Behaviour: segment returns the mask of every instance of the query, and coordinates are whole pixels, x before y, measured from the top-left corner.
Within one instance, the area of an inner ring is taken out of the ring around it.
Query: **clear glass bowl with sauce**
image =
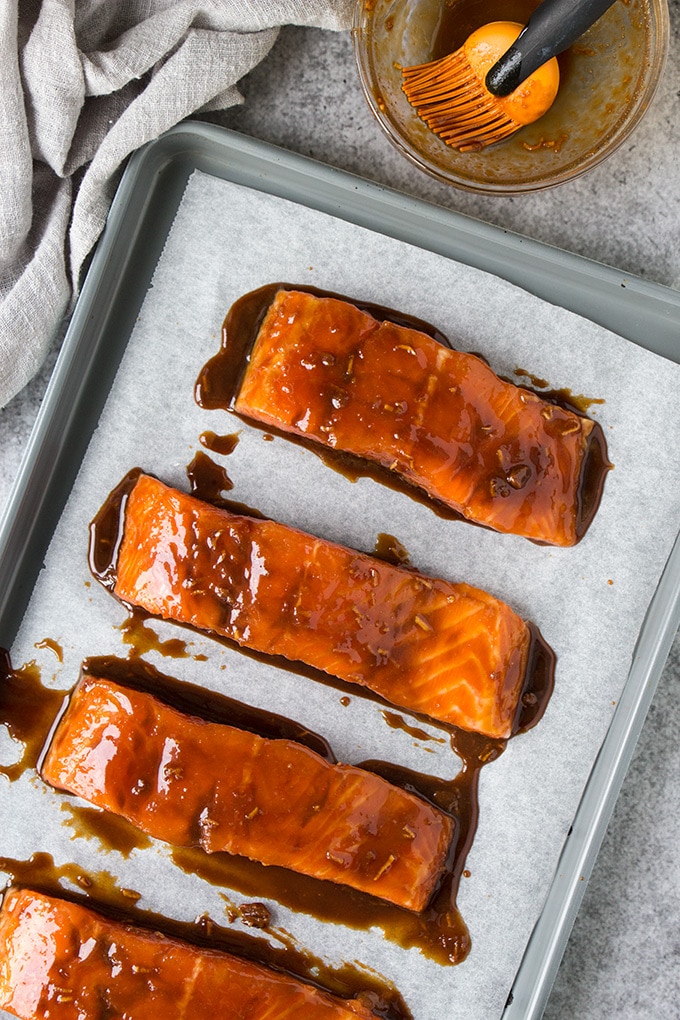
[[[561,80],[558,96],[546,115],[501,143],[476,152],[461,153],[445,144],[419,119],[401,91],[401,67],[427,62],[458,49],[473,30],[494,19],[525,22],[538,0],[357,0],[353,28],[354,50],[362,88],[376,120],[399,151],[425,171],[444,182],[479,193],[509,194],[541,190],[571,180],[598,165],[625,141],[651,103],[664,64],[669,40],[668,0],[619,0],[559,59]]]

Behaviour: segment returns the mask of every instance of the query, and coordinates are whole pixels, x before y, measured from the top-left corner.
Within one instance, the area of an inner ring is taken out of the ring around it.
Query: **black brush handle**
[[[612,6],[615,0],[544,0],[532,14],[527,24],[516,41],[488,72],[485,82],[487,90],[497,97],[508,96],[531,74],[551,58],[558,55],[571,45]]]

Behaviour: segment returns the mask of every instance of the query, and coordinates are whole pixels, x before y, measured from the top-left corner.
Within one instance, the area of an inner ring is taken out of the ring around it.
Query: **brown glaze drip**
[[[549,386],[549,382],[540,378],[521,368],[516,367],[513,373],[517,376],[528,379],[531,383],[531,384],[535,391],[542,390]]]
[[[152,839],[121,817],[110,812],[64,800],[59,809],[67,815],[63,824],[71,829],[73,833],[72,839],[80,838],[88,840],[94,838],[107,850],[114,850],[127,859],[134,849],[145,849],[152,845]]]
[[[602,398],[588,397],[581,394],[574,394],[570,388],[551,388],[549,382],[538,377],[524,369],[516,367],[514,371],[515,375],[526,378],[530,381],[534,390],[541,398],[571,410],[578,414],[586,415],[593,405],[602,405],[606,401]]]
[[[118,553],[123,534],[125,507],[127,500],[141,473],[141,468],[133,468],[111,492],[90,525],[89,564],[91,572],[102,585],[112,591],[115,584]]]
[[[530,632],[530,645],[527,659],[526,678],[520,698],[513,728],[513,735],[526,732],[537,724],[544,714],[553,692],[556,661],[556,655],[552,649],[545,641],[535,625],[528,624]]]
[[[227,885],[248,896],[268,897],[297,912],[309,914],[319,920],[361,930],[379,927],[384,931],[386,938],[404,948],[417,948],[426,956],[444,966],[461,963],[469,953],[470,941],[466,927],[456,908],[451,871],[447,869],[444,885],[447,890],[443,895],[439,892],[423,913],[416,914],[346,887],[340,889],[331,882],[320,882],[303,875],[272,866],[267,867],[241,857],[231,857],[222,853],[207,855],[198,849],[172,848],[172,860],[182,871],[196,875],[215,886]]]
[[[155,931],[203,947],[225,951],[264,965],[347,999],[356,998],[370,1007],[376,1016],[389,1020],[412,1020],[412,1015],[396,989],[378,976],[347,964],[332,967],[312,954],[299,948],[287,933],[272,929],[276,944],[245,931],[228,928],[203,914],[193,922],[175,921],[136,906],[142,894],[119,886],[116,879],[107,871],[90,872],[72,863],[56,865],[48,853],[36,853],[26,861],[0,857],[0,870],[9,874],[11,885],[25,887],[79,903],[116,921]],[[261,906],[257,904],[246,904],[228,912],[227,921],[232,924],[239,916],[245,925],[250,908]],[[63,888],[64,881],[73,883],[82,893]]]
[[[387,488],[405,495],[415,502],[425,506],[441,519],[455,521],[465,521],[469,526],[485,528],[485,525],[469,520],[453,508],[432,497],[400,476],[379,464],[364,460],[352,454],[322,446],[311,440],[282,431],[276,431],[278,435],[290,442],[294,442],[313,452],[325,465],[352,483],[363,477],[369,478]],[[254,427],[259,427],[255,420],[248,422]]]
[[[225,509],[234,514],[244,516],[265,519],[267,516],[257,509],[239,501],[225,499],[220,501],[220,506]]]
[[[216,463],[202,451],[197,451],[194,457],[186,469],[192,494],[199,498],[218,506],[225,506],[224,494],[234,488],[234,484],[224,467]]]
[[[209,451],[223,455],[228,455],[232,453],[238,444],[239,440],[239,432],[225,435],[218,435],[212,431],[203,431],[199,437],[201,444]]]
[[[243,904],[240,909],[239,914],[240,918],[245,925],[260,929],[265,929],[269,927],[271,922],[271,913],[265,904],[257,902]]]
[[[457,963],[465,959],[470,948],[470,940],[456,905],[458,890],[466,859],[473,844],[479,818],[479,775],[484,765],[496,759],[505,750],[506,742],[459,732],[451,740],[452,749],[462,760],[462,769],[454,779],[448,780],[418,773],[390,763],[365,761],[361,766],[425,798],[458,820],[457,841],[438,889],[426,909],[417,917],[418,925],[404,925],[400,931],[403,946],[418,944],[423,953],[442,963]]]
[[[146,624],[149,616],[134,608],[119,626],[122,637],[123,643],[130,646],[129,659],[135,659],[151,651],[155,651],[164,656],[176,659],[190,657],[186,642],[178,638],[173,638],[161,640],[155,631]]]
[[[602,498],[606,476],[614,468],[607,456],[607,446],[601,426],[596,421],[588,439],[588,444],[584,458],[578,494],[578,505],[576,531],[579,540],[584,536],[598,509]]]
[[[433,741],[439,743],[445,743],[445,738],[436,737],[421,728],[408,723],[401,714],[391,711],[383,710],[381,714],[387,724],[391,729],[403,731],[414,738],[421,741]]]
[[[374,549],[374,555],[378,558],[397,566],[402,566],[408,564],[410,560],[410,555],[404,546],[395,536],[385,533],[379,533],[377,537]]]
[[[63,648],[59,643],[50,638],[46,638],[41,641],[35,643],[35,647],[39,649],[48,649],[53,652],[60,663],[63,663]]]
[[[86,893],[95,895],[99,904],[112,910],[127,910],[141,899],[141,893],[120,886],[117,880],[110,872],[103,870],[93,874],[75,863],[67,863],[56,865],[51,855],[44,852],[36,852],[27,860],[0,857],[0,871],[6,872],[10,877],[10,885],[29,887],[53,895],[86,903],[84,899],[73,892],[65,890],[62,883],[70,882]]]
[[[43,747],[56,717],[60,713],[67,692],[45,687],[41,681],[40,671],[35,661],[13,670],[9,655],[5,650],[0,649],[0,722],[6,726],[11,738],[24,747],[20,759],[13,764],[0,766],[0,772],[11,781],[18,779],[25,771],[36,767]]]
[[[378,305],[359,301],[331,292],[307,286],[273,283],[251,292],[238,299],[229,310],[223,324],[221,349],[202,369],[195,386],[195,397],[200,406],[207,409],[226,409],[236,414],[233,406],[250,359],[252,348],[269,306],[279,289],[292,289],[324,297],[333,297],[353,304],[377,318],[421,331],[451,349],[455,345],[432,324]],[[272,433],[311,451],[329,467],[353,482],[362,477],[367,477],[426,506],[439,517],[449,520],[465,520],[468,525],[485,528],[484,524],[473,521],[384,466],[288,432],[237,414],[252,427]],[[585,534],[600,504],[607,474],[610,469],[604,435],[599,423],[594,423],[584,459],[579,486],[576,531],[578,541]],[[583,416],[588,408],[603,400],[576,395],[567,389],[537,392],[541,398]],[[518,367],[514,373],[528,378],[539,390],[545,382]]]

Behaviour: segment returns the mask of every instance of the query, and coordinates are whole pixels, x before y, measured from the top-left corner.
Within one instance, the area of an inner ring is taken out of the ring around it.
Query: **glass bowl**
[[[655,92],[668,49],[669,23],[667,0],[616,0],[612,7],[560,58],[560,88],[554,104],[543,117],[502,142],[476,152],[461,153],[441,141],[418,117],[401,90],[401,68],[438,58],[459,48],[473,30],[494,19],[526,22],[537,0],[357,0],[353,28],[354,50],[362,88],[376,120],[400,152],[433,177],[464,189],[482,193],[508,194],[536,191],[569,181],[600,164],[625,141],[646,110]]]

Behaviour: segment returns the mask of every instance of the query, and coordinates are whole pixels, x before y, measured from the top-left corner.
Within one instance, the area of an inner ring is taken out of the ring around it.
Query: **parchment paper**
[[[479,826],[458,901],[472,937],[472,953],[459,967],[440,967],[414,950],[401,950],[376,929],[364,933],[320,922],[272,903],[273,924],[328,961],[354,961],[387,977],[399,988],[417,1020],[488,1020],[499,1017],[546,893],[582,791],[626,679],[636,638],[680,523],[680,481],[678,468],[680,368],[591,323],[479,271],[285,200],[197,173],[193,174],[103,414],[55,537],[11,657],[15,666],[36,659],[46,682],[65,689],[75,683],[83,657],[127,653],[119,627],[126,613],[88,574],[87,525],[122,474],[136,465],[186,490],[186,467],[199,447],[200,432],[241,433],[235,452],[221,460],[235,484],[231,497],[293,526],[371,552],[380,531],[397,536],[419,570],[486,588],[537,624],[558,655],[555,693],[538,727],[510,741],[505,753],[482,771]],[[518,367],[574,393],[605,400],[590,411],[602,423],[615,469],[609,474],[600,511],[583,541],[573,549],[552,549],[437,517],[430,509],[365,478],[352,483],[311,453],[280,438],[268,442],[225,412],[204,412],[193,401],[193,386],[199,370],[219,347],[221,323],[230,304],[243,293],[272,281],[309,284],[405,311],[434,323],[461,348],[483,353],[499,374],[511,375]],[[342,706],[339,691],[242,656],[197,633],[186,658],[170,660],[152,652],[146,657],[162,671],[299,720],[328,738],[340,761],[380,758],[450,777],[460,765],[445,741],[420,740],[387,726],[378,705],[359,696]],[[184,920],[206,912],[225,924],[225,902],[218,890],[175,868],[163,844],[124,857],[92,840],[76,838],[63,804],[74,800],[47,788],[33,775],[1,785],[0,854],[22,858],[39,849],[94,870],[104,868],[144,896],[139,905]],[[186,630],[154,622],[158,635],[191,639]],[[63,663],[38,643],[49,637],[63,646]],[[5,733],[4,757],[14,754]],[[248,898],[226,891],[233,904]]]

